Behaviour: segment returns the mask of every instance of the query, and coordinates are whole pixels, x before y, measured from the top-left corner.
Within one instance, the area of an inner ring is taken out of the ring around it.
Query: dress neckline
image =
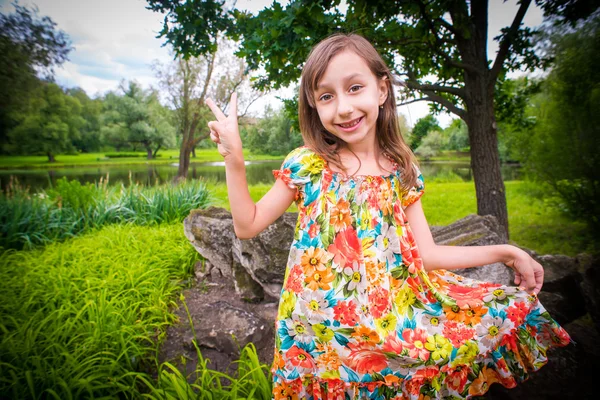
[[[385,157],[391,162],[392,166],[392,172],[387,174],[369,174],[349,175],[345,176],[342,172],[332,170],[329,166],[328,161],[322,156],[313,150],[311,149],[317,155],[323,160],[324,164],[324,170],[331,174],[332,176],[336,176],[342,180],[351,180],[376,179],[385,179],[393,177],[397,175],[399,168],[398,164],[392,159],[386,156]]]

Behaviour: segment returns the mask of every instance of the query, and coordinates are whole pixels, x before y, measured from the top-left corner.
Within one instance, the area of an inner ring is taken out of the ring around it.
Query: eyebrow
[[[347,76],[349,77],[344,78],[344,81],[348,81],[354,79],[354,78],[364,76],[360,73],[354,73],[354,74]],[[322,82],[318,84],[316,88],[317,91],[322,89],[328,86],[328,84]]]

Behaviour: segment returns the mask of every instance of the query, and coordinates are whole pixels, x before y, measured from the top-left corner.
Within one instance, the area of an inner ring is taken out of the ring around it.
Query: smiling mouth
[[[357,125],[362,119],[364,117],[360,117],[347,123],[339,124],[337,124],[343,128],[352,128],[352,127]]]

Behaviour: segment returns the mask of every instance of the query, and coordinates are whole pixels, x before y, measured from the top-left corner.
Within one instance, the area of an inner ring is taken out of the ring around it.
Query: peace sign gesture
[[[208,122],[208,126],[210,130],[210,137],[212,141],[216,143],[219,152],[225,159],[232,154],[242,154],[242,147],[237,118],[237,94],[233,93],[230,100],[229,107],[229,116],[226,116],[214,102],[210,98],[206,100],[206,105],[210,108],[217,120]]]

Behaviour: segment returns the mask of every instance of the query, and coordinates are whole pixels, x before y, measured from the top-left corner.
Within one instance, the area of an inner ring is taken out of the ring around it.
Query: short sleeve
[[[422,174],[420,170],[417,165],[413,163],[413,166],[416,171],[417,179],[416,184],[407,191],[403,192],[402,199],[402,208],[405,209],[412,204],[421,198],[424,193],[424,182]]]
[[[282,179],[291,189],[300,188],[309,183],[314,176],[321,173],[324,167],[324,159],[307,147],[303,146],[293,150],[286,156],[279,170],[273,170],[273,174],[276,179]]]

